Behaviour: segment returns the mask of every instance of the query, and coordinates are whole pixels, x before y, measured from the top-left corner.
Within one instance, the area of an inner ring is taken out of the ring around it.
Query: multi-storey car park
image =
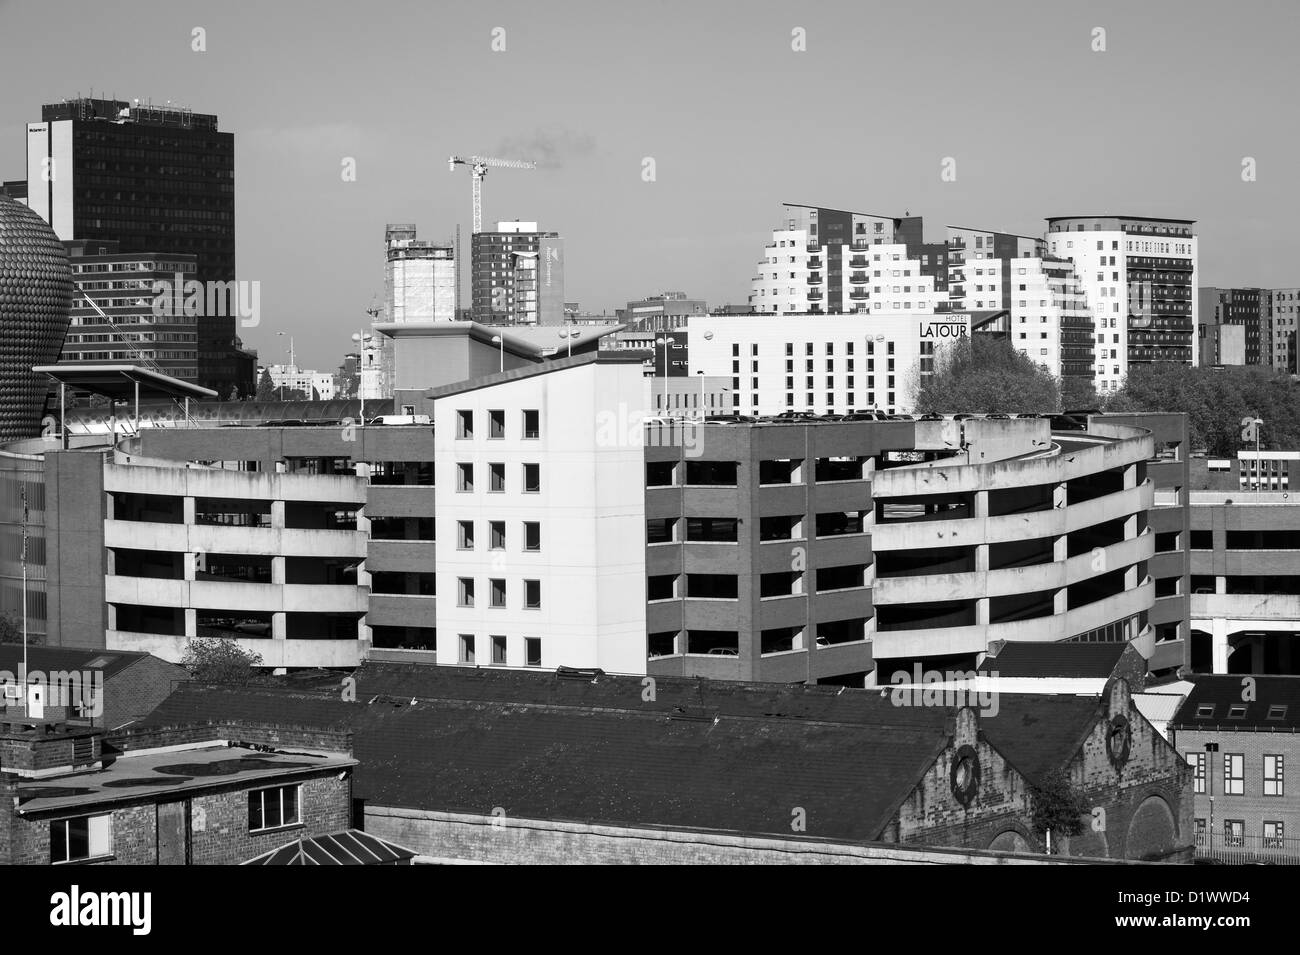
[[[1177,453],[1182,417],[1054,422],[1040,417],[867,420],[788,418],[643,422],[644,382],[639,357],[591,352],[534,363],[425,391],[407,425],[360,424],[348,414],[312,421],[303,402],[290,414],[273,406],[238,427],[200,427],[202,408],[175,424],[113,437],[82,436],[66,451],[54,437],[8,445],[0,459],[4,521],[11,538],[19,525],[20,486],[27,488],[31,625],[49,644],[147,650],[176,661],[192,637],[224,635],[259,653],[270,668],[351,667],[364,658],[420,658],[446,665],[601,669],[737,679],[864,685],[914,665],[969,668],[996,639],[1134,641],[1155,670],[1185,663],[1185,510],[1155,508],[1156,487],[1186,488]],[[11,559],[0,569],[7,607],[14,607],[19,569]]]

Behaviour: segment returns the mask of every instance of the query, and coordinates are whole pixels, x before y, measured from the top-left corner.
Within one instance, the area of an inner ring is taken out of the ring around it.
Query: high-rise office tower
[[[1271,365],[1274,351],[1270,326],[1270,290],[1258,288],[1222,288],[1206,286],[1198,290],[1198,329],[1199,363],[1209,365]]]
[[[784,203],[783,221],[774,231],[751,283],[750,304],[755,312],[827,314],[912,312],[931,313],[946,308],[946,265],[940,260],[942,243],[931,248],[920,243],[921,219],[898,218]]]
[[[1153,363],[1200,364],[1197,343],[1198,298],[1197,293],[1197,239],[1193,230],[1194,220],[1113,216],[1072,216],[1048,218],[1047,244],[1049,253],[1072,261],[1094,317],[1096,341],[1094,379],[1098,392],[1104,395],[1118,390],[1131,367]]]
[[[472,294],[473,314],[475,321],[502,324],[561,325],[564,319],[564,259],[562,238],[556,232],[539,232],[535,222],[498,222],[496,231],[476,234],[472,237]]]
[[[1267,310],[1271,352],[1270,363],[1275,370],[1292,374],[1300,373],[1300,357],[1297,350],[1297,320],[1300,316],[1300,288],[1291,287],[1268,290],[1267,295]]]
[[[51,225],[61,240],[116,240],[120,252],[192,255],[197,263],[192,279],[205,284],[235,282],[234,154],[232,133],[218,131],[218,117],[181,108],[92,98],[79,98],[42,106],[42,121],[27,126],[27,204]],[[229,308],[199,316],[196,346],[199,385],[214,389],[224,399],[236,388],[244,395],[253,390],[252,365],[237,339],[237,316]]]

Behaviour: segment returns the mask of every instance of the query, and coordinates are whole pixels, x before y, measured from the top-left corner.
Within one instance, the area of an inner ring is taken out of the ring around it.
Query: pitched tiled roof
[[[1006,643],[995,657],[989,656],[979,667],[981,672],[996,672],[1003,677],[1033,677],[1110,678],[1128,644],[1122,643],[1093,643],[1016,641]]]
[[[134,651],[91,649],[65,647],[29,646],[27,650],[28,671],[40,670],[46,672],[81,670],[101,670],[107,679],[148,657],[148,653]],[[23,659],[23,649],[21,644],[0,644],[0,669],[17,674]]]
[[[1264,731],[1294,731],[1300,728],[1300,676],[1200,675],[1192,678],[1193,685],[1170,725],[1177,729],[1191,730],[1212,728],[1218,730],[1242,729]]]
[[[371,805],[559,820],[774,834],[789,834],[796,809],[807,819],[806,835],[844,840],[876,840],[933,761],[950,743],[954,711],[945,707],[895,706],[888,691],[665,678],[626,677],[368,663],[357,672],[356,702],[343,702],[338,692],[182,685],[145,722],[168,725],[206,719],[349,727],[353,734],[356,796]],[[1096,719],[1098,701],[1073,697],[1003,696],[997,716],[981,719],[986,738],[1031,780],[1069,760]]]

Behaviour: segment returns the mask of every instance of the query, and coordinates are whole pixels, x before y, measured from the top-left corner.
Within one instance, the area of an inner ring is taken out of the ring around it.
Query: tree
[[[1106,411],[1167,412],[1186,412],[1189,420],[1189,440],[1193,450],[1205,449],[1212,456],[1229,457],[1253,443],[1242,438],[1242,418],[1262,418],[1263,422],[1261,448],[1295,449],[1300,443],[1300,387],[1287,375],[1259,367],[1211,368],[1164,364],[1132,366],[1122,388],[1106,401]]]
[[[233,385],[227,398],[230,401],[238,401],[243,400],[240,391],[237,385]]]
[[[259,402],[270,402],[276,400],[275,387],[268,370],[264,368],[259,379],[255,396],[255,400]]]
[[[1085,827],[1085,818],[1090,815],[1090,808],[1085,798],[1074,789],[1066,773],[1059,769],[1047,774],[1039,784],[1030,784],[1030,794],[1033,828],[1041,837],[1050,832],[1055,838],[1079,835]]]
[[[917,389],[916,409],[923,413],[945,413],[966,412],[980,414],[1015,412],[1055,412],[1059,404],[1058,384],[1047,370],[1016,350],[1010,341],[977,333],[942,346],[935,358],[934,373],[921,379]]]
[[[0,644],[23,644],[23,635],[21,621],[15,620],[12,614],[6,613],[0,613]],[[29,632],[26,641],[28,646],[35,646],[40,644],[40,635]]]
[[[1099,409],[1101,402],[1091,378],[1062,377],[1059,384],[1060,394],[1060,403],[1062,411]]]
[[[232,639],[190,639],[180,664],[187,669],[194,680],[202,682],[227,683],[246,685],[258,679],[257,667],[262,665],[263,659],[260,654],[246,650]]]

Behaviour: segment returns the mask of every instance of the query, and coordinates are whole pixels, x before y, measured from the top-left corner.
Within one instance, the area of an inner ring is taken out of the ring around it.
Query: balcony
[[[824,268],[819,256],[814,256],[809,258],[807,264],[807,268],[811,270],[818,270]]]
[[[869,293],[864,289],[853,289],[849,295],[849,299],[856,301],[864,301],[868,299]]]
[[[816,289],[808,290],[807,296],[809,300],[816,301],[823,300],[824,294],[821,290]]]
[[[869,268],[868,260],[864,257],[860,256],[853,256],[849,263],[849,267],[853,269],[864,269]]]
[[[811,285],[817,285],[822,284],[823,280],[822,275],[815,273],[811,273],[808,277],[808,283]]]
[[[850,282],[854,284],[859,284],[866,283],[869,279],[865,273],[861,272],[855,272],[850,274]]]

